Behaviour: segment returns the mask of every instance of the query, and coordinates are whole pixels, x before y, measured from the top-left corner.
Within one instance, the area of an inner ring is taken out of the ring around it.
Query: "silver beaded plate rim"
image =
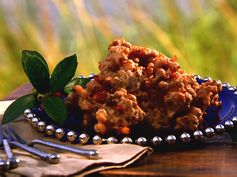
[[[58,126],[50,124],[48,125],[38,117],[34,114],[32,112],[29,108],[24,111],[24,117],[29,121],[33,128],[37,129],[39,132],[44,133],[49,136],[54,135],[59,140],[66,136],[66,140],[70,142],[74,142],[78,137],[78,143],[83,145],[88,144],[90,139],[96,145],[105,144],[103,143],[110,144],[120,143],[125,144],[136,144],[144,146],[150,144],[148,145],[156,146],[164,144],[168,144],[170,145],[175,144],[178,142],[185,144],[192,142],[202,142],[207,139],[212,137],[217,134],[222,134],[226,131],[237,126],[237,115],[230,120],[225,121],[224,124],[219,124],[214,127],[209,127],[204,130],[197,130],[191,133],[184,132],[178,135],[170,134],[164,137],[159,135],[155,136],[148,140],[148,138],[144,137],[139,137],[135,139],[128,137],[124,137],[119,140],[114,137],[104,138],[98,135],[94,135],[93,137],[89,137],[88,133],[78,133],[74,131],[70,130],[66,132],[63,128],[54,128]],[[223,87],[231,91],[235,94],[237,94],[237,88],[227,83],[222,83]],[[203,80],[206,81],[211,80],[211,77],[204,77]],[[194,78],[201,79],[197,74]],[[222,81],[217,81],[220,82]]]

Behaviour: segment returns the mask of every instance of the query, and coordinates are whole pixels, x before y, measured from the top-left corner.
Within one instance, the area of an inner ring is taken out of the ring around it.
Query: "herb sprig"
[[[44,110],[50,118],[60,125],[64,125],[63,124],[67,118],[68,114],[66,106],[63,100],[57,96],[55,96],[57,92],[63,93],[66,85],[70,82],[72,78],[75,74],[77,66],[77,55],[72,55],[63,59],[62,61],[57,64],[51,76],[49,70],[46,60],[38,52],[34,51],[24,50],[22,53],[21,63],[24,71],[34,88],[33,92],[27,95],[21,97],[15,100],[6,110],[3,116],[2,124],[6,124],[18,118],[22,114],[24,110],[28,108],[32,108],[42,104]]]

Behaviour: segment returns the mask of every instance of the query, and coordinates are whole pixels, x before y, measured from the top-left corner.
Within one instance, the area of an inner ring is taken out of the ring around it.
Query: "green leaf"
[[[48,91],[49,89],[49,70],[46,62],[40,54],[34,51],[23,51],[22,56],[22,60],[21,60],[23,68],[30,81],[36,90],[40,93],[44,93]]]
[[[22,52],[22,56],[21,61],[23,68],[24,71],[27,75],[26,70],[26,62],[25,58],[33,56],[37,56],[45,65],[47,69],[48,67],[48,66],[45,60],[41,54],[36,51],[24,50]]]
[[[64,92],[69,93],[67,94],[72,93],[72,90],[73,86],[78,85],[83,86],[81,87],[86,87],[86,84],[94,77],[83,78],[79,77],[81,78],[75,78],[70,81],[66,86],[64,90]]]
[[[22,115],[25,109],[29,108],[29,109],[35,106],[37,102],[35,95],[31,94],[29,94],[24,96],[23,96],[14,101],[6,110],[4,113],[3,117],[2,124],[5,124],[10,122],[16,119],[21,115]]]
[[[67,57],[64,59],[59,63],[58,63],[53,72],[51,77],[50,84],[50,88],[51,92],[62,91],[66,85],[71,79],[74,75],[76,71],[77,65],[77,59],[76,55],[72,55],[72,56]]]
[[[64,122],[67,118],[67,110],[66,106],[63,101],[63,100],[58,97],[54,96],[50,96],[43,99],[42,103],[45,111],[49,117],[57,123],[62,126]]]

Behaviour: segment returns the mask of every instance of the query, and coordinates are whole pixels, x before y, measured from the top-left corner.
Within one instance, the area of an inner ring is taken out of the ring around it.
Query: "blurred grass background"
[[[0,99],[18,86],[27,81],[27,79],[23,72],[20,62],[21,53],[22,49],[36,50],[42,54],[46,59],[49,65],[51,71],[58,62],[66,56],[72,54],[77,53],[79,65],[77,73],[86,75],[98,72],[97,63],[106,56],[108,46],[112,40],[118,37],[123,37],[130,42],[155,49],[169,56],[177,55],[179,62],[186,71],[192,73],[197,73],[202,76],[207,76],[237,85],[237,0],[214,0],[210,1],[200,0],[162,0],[158,1],[148,0],[138,0],[134,1],[126,0],[70,0],[66,1],[54,0],[37,0],[33,1],[25,0],[0,0]]]

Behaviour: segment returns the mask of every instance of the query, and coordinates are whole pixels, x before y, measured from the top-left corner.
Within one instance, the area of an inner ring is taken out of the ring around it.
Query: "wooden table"
[[[103,171],[97,174],[91,175],[92,176],[178,176],[182,177],[187,176],[206,176],[210,177],[213,176],[217,177],[222,176],[237,176],[237,144],[220,144],[218,145],[209,145],[202,147],[194,149],[179,150],[165,151],[155,151],[148,157],[137,162],[131,166],[123,169],[119,169]],[[7,100],[14,99],[22,95],[29,93],[32,88],[28,83],[18,88],[3,99]]]

